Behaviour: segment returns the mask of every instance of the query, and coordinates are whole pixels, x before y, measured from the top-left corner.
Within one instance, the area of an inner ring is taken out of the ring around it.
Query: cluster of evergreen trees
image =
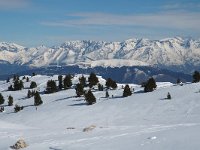
[[[87,103],[89,105],[96,103],[96,99],[94,95],[93,94],[91,89],[95,90],[93,87],[97,85],[99,91],[103,91],[104,89],[103,85],[100,84],[98,78],[95,73],[91,73],[87,81],[85,77],[83,76],[79,78],[79,83],[75,85],[75,88],[77,97],[84,96]],[[56,85],[56,81],[50,79],[47,83],[46,89],[46,93],[53,93],[59,91],[59,90],[68,89],[72,87],[72,80],[73,76],[69,74],[64,77],[61,75],[58,76],[58,86]],[[21,81],[17,75],[15,75],[14,74],[12,83],[9,87],[8,90],[14,91],[23,89],[24,88],[23,81],[24,80],[25,80],[29,83],[29,78],[24,76]],[[28,90],[27,97],[29,98],[34,97],[34,105],[37,106],[43,104],[43,102],[40,95],[38,91],[36,91],[32,90],[32,91]],[[155,81],[153,77],[147,80],[142,86],[144,87],[144,92],[151,92],[156,89],[157,86]],[[111,78],[107,78],[105,86],[106,86],[106,93],[105,97],[109,97],[108,89],[116,89],[117,87],[117,83],[113,80]],[[123,89],[123,95],[121,96],[126,97],[132,95],[135,89],[131,89],[127,84]],[[196,70],[193,75],[193,82],[200,82],[200,73]],[[8,97],[8,106],[12,106],[13,104],[13,98],[10,94]],[[30,85],[30,89],[36,88],[37,87],[37,83],[33,81],[31,81]],[[15,112],[17,112],[23,109],[23,106],[21,106],[15,105],[15,109],[14,107]],[[5,100],[1,93],[0,94],[0,105],[4,104]],[[171,99],[171,96],[169,92],[166,99]],[[180,79],[177,79],[177,84],[181,83]],[[89,87],[89,90],[84,90],[85,87]],[[10,82],[10,79],[8,79],[7,82]]]
[[[29,78],[24,76],[23,76],[22,80],[20,80],[18,75],[14,75],[13,78],[12,83],[8,88],[8,90],[13,91],[22,90],[20,89],[24,88],[23,81],[24,80],[27,82],[29,82]],[[42,104],[43,102],[38,91],[32,90],[33,91],[28,90],[27,97],[28,98],[34,97],[34,105],[37,106]],[[24,107],[23,106],[15,105],[14,110],[14,112],[19,112],[17,111],[23,110]],[[13,98],[10,94],[8,97],[8,106],[12,106],[13,104]],[[31,81],[30,85],[30,89],[36,88],[37,87],[37,83],[35,81]],[[3,105],[5,101],[4,98],[0,92],[0,106],[2,103]],[[7,83],[10,82],[11,82],[9,78],[7,79]],[[35,74],[34,72],[32,76],[35,76]]]
[[[57,88],[56,81],[54,80],[50,80],[47,82],[46,91],[45,93],[49,94],[50,93],[54,93],[58,91],[63,89],[67,89],[71,88],[72,84],[72,77],[69,73],[68,76],[67,74],[63,80],[63,76],[61,75],[58,76],[58,86]]]
[[[15,75],[13,77],[13,84],[11,84],[8,88],[9,91],[13,91],[22,90],[24,87],[23,81],[19,79],[19,76]],[[10,79],[7,79],[7,82],[10,82]]]
[[[8,106],[12,106],[13,104],[13,98],[10,94],[8,97]],[[5,102],[5,100],[2,94],[0,92],[0,105],[4,104]]]

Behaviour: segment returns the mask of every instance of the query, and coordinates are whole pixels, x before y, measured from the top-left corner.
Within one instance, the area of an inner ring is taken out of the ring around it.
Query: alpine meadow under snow
[[[0,81],[0,93],[5,97],[4,112],[0,112],[0,150],[8,150],[18,139],[22,139],[29,145],[24,149],[31,150],[112,150],[134,150],[170,150],[175,149],[180,150],[190,150],[199,149],[200,127],[200,103],[199,98],[200,92],[200,83],[173,84],[168,82],[157,83],[157,87],[155,91],[146,93],[143,92],[144,89],[139,85],[129,84],[130,88],[134,90],[133,95],[126,97],[122,97],[124,84],[118,84],[117,89],[107,90],[110,96],[106,98],[106,91],[99,91],[96,85],[94,86],[93,93],[96,98],[96,103],[92,105],[87,105],[83,96],[77,98],[74,85],[78,83],[79,79],[82,75],[75,75],[72,80],[73,86],[68,89],[49,94],[45,94],[46,84],[48,80],[56,80],[58,86],[58,75],[51,76],[39,75],[34,76],[29,76],[29,81],[24,80],[24,89],[17,91],[9,91],[7,90],[11,83],[12,79],[8,83],[5,81]],[[38,106],[34,106],[34,97],[27,98],[27,94],[32,80],[38,84],[35,90],[39,91],[43,104]],[[7,106],[7,99],[10,94],[13,98],[14,102],[13,106]],[[14,114],[14,108],[15,104],[20,106],[24,106],[24,109]],[[106,81],[100,76],[98,76],[100,83],[105,86]],[[171,99],[166,99],[168,91],[171,95]],[[89,75],[83,75],[87,78]]]

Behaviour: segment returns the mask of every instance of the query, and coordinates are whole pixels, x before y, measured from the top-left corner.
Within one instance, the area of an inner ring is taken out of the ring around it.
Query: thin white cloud
[[[41,24],[49,26],[54,26],[73,27],[80,26],[78,27],[85,26],[128,26],[149,27],[169,28],[178,29],[189,29],[200,30],[200,13],[182,12],[164,12],[160,13],[151,14],[123,15],[110,14],[102,13],[80,13],[68,15],[74,18],[73,19],[63,20],[65,21],[49,22],[42,22]]]
[[[0,9],[4,9],[2,10],[9,9],[19,8],[23,8],[27,6],[28,6],[30,1],[28,0],[0,0]]]
[[[200,8],[200,3],[189,2],[187,3],[173,3],[164,5],[162,8],[168,10],[177,10],[192,9],[196,9]]]

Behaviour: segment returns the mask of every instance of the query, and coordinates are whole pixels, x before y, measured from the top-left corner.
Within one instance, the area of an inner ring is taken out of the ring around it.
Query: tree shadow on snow
[[[0,105],[0,108],[2,106],[3,107],[8,107],[8,105],[7,104],[4,104]]]
[[[86,99],[75,99],[77,100],[72,100],[75,101],[82,101]],[[79,96],[79,98],[80,98],[80,97]]]
[[[80,103],[68,105],[69,106],[81,106],[88,105],[86,102],[84,103]]]
[[[5,113],[8,114],[14,114],[16,112],[7,112],[9,113]]]
[[[36,106],[32,104],[33,105],[28,105],[22,106],[25,108],[33,106]]]
[[[51,147],[48,148],[51,150],[62,150],[62,149]]]
[[[172,99],[164,98],[159,99],[162,100],[170,100]]]
[[[52,102],[63,101],[71,98],[75,98],[75,96],[72,96],[68,97],[55,100]]]
[[[17,99],[20,100],[25,100],[30,98],[25,97],[23,98]]]
[[[143,91],[145,90],[138,90],[140,91],[135,91],[134,94],[138,94],[147,93]]]
[[[112,97],[108,98],[110,99],[114,99],[123,98],[123,96],[114,96]]]

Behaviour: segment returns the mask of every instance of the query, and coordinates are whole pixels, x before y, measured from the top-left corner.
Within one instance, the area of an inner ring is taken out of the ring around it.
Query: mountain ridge
[[[200,40],[196,40],[189,38],[173,37],[175,38],[168,38],[160,40],[138,39],[134,38],[130,39],[120,42],[111,42],[99,41],[85,40],[67,41],[60,45],[56,46],[49,47],[43,46],[28,48],[12,43],[0,42],[0,60],[8,62],[12,64],[25,65],[36,67],[40,67],[52,65],[77,65],[89,67],[102,66],[106,67],[109,66],[113,67],[124,66],[131,66],[135,65],[142,66],[147,66],[145,65],[162,67],[168,69],[172,69],[183,68],[189,72],[200,65]]]

